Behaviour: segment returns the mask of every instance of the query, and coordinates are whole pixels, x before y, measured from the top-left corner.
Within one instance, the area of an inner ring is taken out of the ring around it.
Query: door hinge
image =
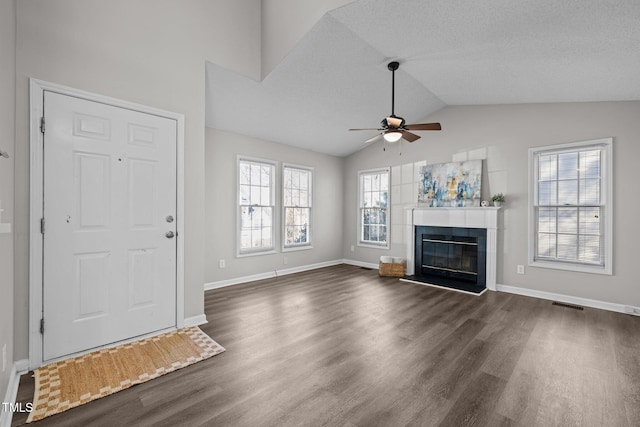
[[[40,333],[43,334],[44,334],[44,318],[41,318],[40,325]]]
[[[41,234],[44,234],[45,232],[45,219],[43,218],[41,218]]]
[[[41,133],[45,134],[45,118],[43,117],[41,117],[40,124],[40,129]]]

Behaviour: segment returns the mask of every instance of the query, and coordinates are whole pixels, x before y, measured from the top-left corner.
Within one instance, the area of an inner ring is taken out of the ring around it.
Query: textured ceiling
[[[573,0],[555,1],[503,0],[459,1],[391,0],[360,0],[326,14],[271,73],[260,83],[212,64],[207,64],[207,126],[339,156],[351,154],[365,146],[361,143],[376,132],[347,132],[351,127],[376,127],[381,119],[391,112],[391,74],[385,66],[390,59],[398,59],[402,65],[396,75],[396,113],[411,123],[419,121],[446,105],[632,100],[640,100],[640,0]],[[429,132],[421,132],[422,138],[428,138]]]

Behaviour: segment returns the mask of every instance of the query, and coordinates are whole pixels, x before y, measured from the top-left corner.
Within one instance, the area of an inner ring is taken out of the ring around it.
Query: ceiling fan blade
[[[401,131],[402,137],[410,143],[416,141],[416,140],[421,138],[421,137],[415,134],[405,131]]]
[[[351,128],[353,129],[348,129],[348,131],[380,131],[383,129],[377,128]]]
[[[437,131],[441,130],[441,126],[440,123],[428,123],[424,124],[409,124],[404,126],[405,129],[410,130],[437,130]]]
[[[402,124],[403,119],[395,117],[388,117],[387,116],[386,121],[389,127],[394,128],[399,128]]]
[[[364,141],[365,144],[368,143],[372,142],[380,138],[381,136],[382,138],[382,134],[378,134],[373,137],[368,139],[369,140]]]

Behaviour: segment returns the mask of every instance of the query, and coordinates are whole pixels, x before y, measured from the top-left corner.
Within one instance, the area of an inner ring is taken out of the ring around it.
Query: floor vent
[[[366,267],[360,267],[361,269],[366,270],[372,270],[372,268]]]
[[[569,304],[555,301],[551,304],[554,305],[555,305],[573,309],[580,310],[584,310],[584,307],[576,305]]]

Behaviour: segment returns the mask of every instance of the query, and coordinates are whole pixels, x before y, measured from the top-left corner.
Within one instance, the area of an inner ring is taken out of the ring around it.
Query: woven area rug
[[[111,348],[100,350],[70,359],[49,364],[35,370],[35,392],[32,411],[27,422],[33,422],[117,392],[222,353],[226,350],[197,327],[190,327]]]

